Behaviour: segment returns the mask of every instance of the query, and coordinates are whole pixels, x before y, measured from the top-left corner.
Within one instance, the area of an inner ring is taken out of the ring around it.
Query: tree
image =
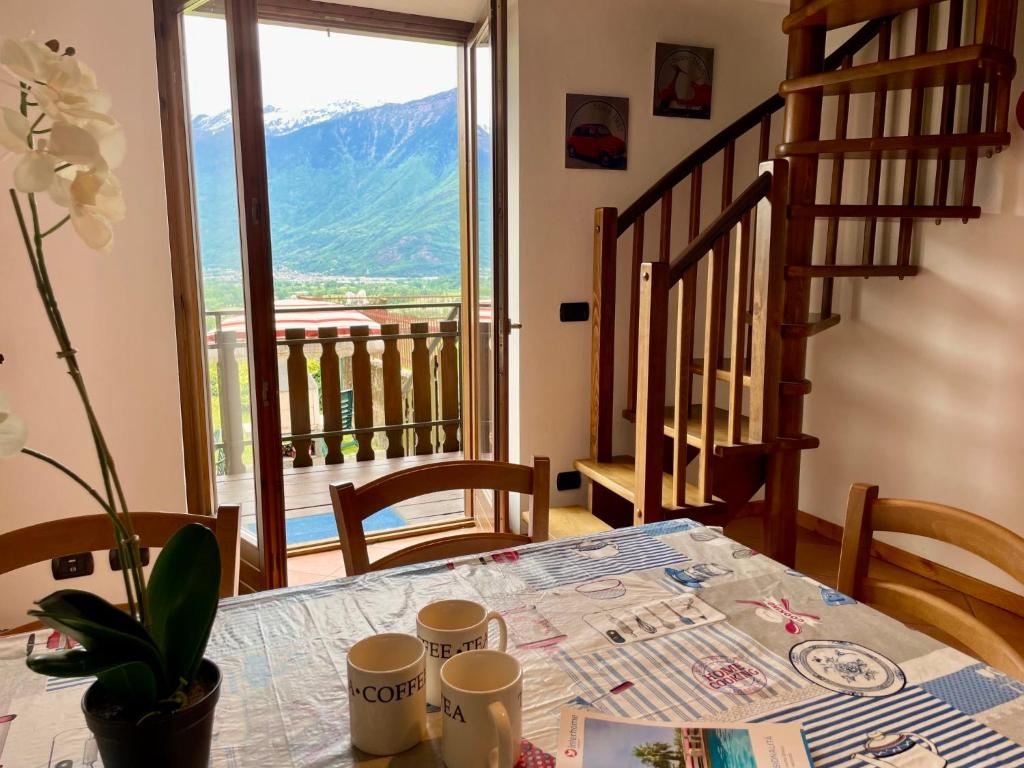
[[[648,766],[652,768],[674,768],[672,761],[676,753],[673,752],[669,744],[662,742],[655,742],[653,743],[647,743],[636,746],[633,751],[635,757]]]

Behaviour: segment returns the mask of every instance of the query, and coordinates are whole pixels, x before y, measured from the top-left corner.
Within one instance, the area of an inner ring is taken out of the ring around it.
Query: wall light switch
[[[51,561],[51,568],[54,579],[59,580],[74,578],[90,575],[94,572],[94,560],[91,552],[87,552],[55,558]]]
[[[120,561],[119,552],[115,549],[110,549],[108,555],[108,559],[111,570],[116,571],[123,570]],[[144,547],[140,549],[140,557],[142,565],[145,566],[149,565],[150,559],[150,551],[148,547]]]

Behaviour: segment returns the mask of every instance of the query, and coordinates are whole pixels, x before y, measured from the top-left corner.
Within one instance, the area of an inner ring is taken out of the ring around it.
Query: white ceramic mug
[[[496,650],[485,649],[468,651],[453,657],[444,663],[441,669],[442,711],[442,753],[446,768],[513,768],[520,758],[522,731],[522,666],[513,656]]]
[[[441,666],[450,658],[468,651],[482,649],[488,647],[488,626],[492,620],[497,623],[499,635],[498,650],[505,651],[507,646],[507,628],[504,619],[496,612],[487,610],[484,606],[469,600],[453,599],[433,602],[421,609],[417,616],[417,634],[426,652],[426,667],[427,679],[426,690],[427,702],[435,706],[441,706],[440,680],[439,675]]]
[[[386,633],[365,638],[352,646],[347,657],[350,727],[352,744],[361,750],[372,755],[393,755],[411,748],[424,738],[426,723],[425,679],[425,650],[417,637],[406,634]]]

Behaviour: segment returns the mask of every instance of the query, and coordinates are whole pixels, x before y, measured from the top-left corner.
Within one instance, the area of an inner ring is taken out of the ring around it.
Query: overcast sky
[[[408,41],[301,28],[260,24],[260,39],[264,104],[292,111],[321,107],[331,102],[349,100],[367,104],[408,101],[457,87],[457,47],[450,45]],[[189,96],[192,114],[215,114],[230,108],[225,22],[221,19],[186,16],[185,25]]]

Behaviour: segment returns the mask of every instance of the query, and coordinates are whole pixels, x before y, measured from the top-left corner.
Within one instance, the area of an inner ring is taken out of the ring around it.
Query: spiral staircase
[[[678,163],[628,207],[595,210],[590,456],[575,465],[591,481],[590,510],[615,527],[686,516],[717,524],[754,509],[764,514],[766,553],[793,564],[801,453],[818,446],[818,439],[803,432],[803,405],[813,386],[805,373],[808,342],[841,321],[832,308],[836,280],[856,278],[911,279],[916,273],[914,235],[917,227],[946,220],[967,222],[982,217],[974,195],[979,160],[1007,147],[1017,0],[794,0],[781,29],[788,37],[787,76],[778,91]],[[612,436],[619,417],[634,423],[636,449],[631,456],[613,453]],[[622,355],[615,348],[616,300],[628,296],[629,345]],[[625,365],[625,409],[614,413],[614,380]],[[630,259],[630,283],[619,292],[615,274],[621,257]],[[705,196],[705,179],[720,181],[720,205]],[[828,56],[825,45],[846,27],[853,32]],[[737,194],[736,178],[746,168],[753,177]],[[781,123],[781,139],[773,137],[773,123]],[[720,211],[705,222],[708,207]]]

